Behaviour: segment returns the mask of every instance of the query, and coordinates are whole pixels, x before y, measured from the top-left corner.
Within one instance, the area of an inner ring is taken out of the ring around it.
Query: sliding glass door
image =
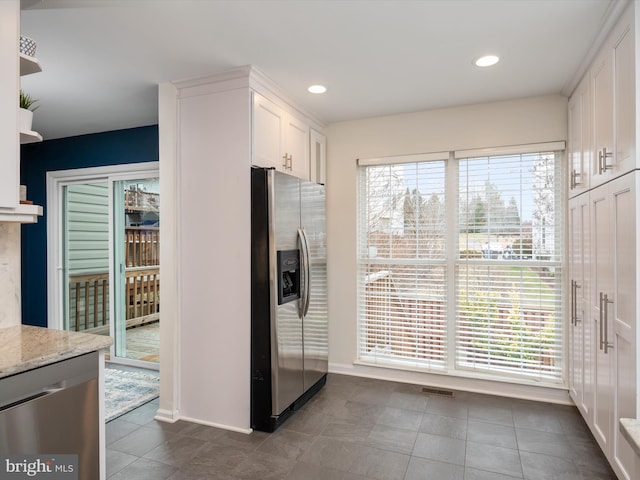
[[[159,359],[160,283],[159,251],[160,247],[160,194],[157,170],[134,172],[110,172],[99,175],[95,168],[70,172],[66,179],[63,172],[53,172],[60,176],[50,184],[55,190],[51,207],[55,212],[52,216],[54,245],[51,249],[50,276],[50,326],[54,328],[112,336],[114,341],[109,360],[157,368]]]
[[[115,344],[115,353],[117,357],[150,362],[159,362],[160,279],[159,274],[160,223],[159,206],[159,178],[154,178],[120,180],[113,183],[114,276],[116,280],[114,292],[116,309],[114,318]]]

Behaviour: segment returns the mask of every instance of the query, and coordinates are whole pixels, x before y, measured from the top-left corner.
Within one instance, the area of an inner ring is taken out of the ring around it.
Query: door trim
[[[62,187],[76,183],[83,183],[89,181],[107,181],[129,179],[133,176],[138,177],[159,177],[159,162],[136,163],[53,171],[47,171],[46,176],[46,190],[47,266],[47,324],[49,329],[63,330],[64,305],[62,299],[64,288],[62,280],[63,243],[62,238]],[[112,241],[112,226],[110,220],[109,235],[109,263],[113,264]],[[113,312],[113,296],[110,296],[110,311]],[[113,359],[114,355],[112,344],[110,353]]]

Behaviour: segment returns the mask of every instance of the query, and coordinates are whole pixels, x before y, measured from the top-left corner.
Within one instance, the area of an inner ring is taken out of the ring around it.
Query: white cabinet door
[[[604,331],[609,331],[613,337],[608,337],[613,344],[613,349],[608,352],[613,358],[615,392],[614,395],[612,452],[614,468],[622,474],[622,478],[633,479],[635,455],[628,443],[623,437],[618,426],[620,418],[636,418],[636,388],[637,384],[636,365],[636,264],[636,228],[635,215],[637,174],[631,173],[618,178],[608,186],[610,202],[611,222],[611,239],[613,267],[613,279],[612,290],[609,296],[612,302],[606,311]]]
[[[635,34],[633,5],[630,5],[608,38],[598,58],[594,63],[591,72],[593,95],[593,158],[591,172],[591,187],[597,186],[627,173],[637,167],[635,151],[635,118],[636,112],[635,89]]]
[[[595,390],[595,401],[592,432],[620,479],[634,479],[635,454],[619,431],[619,418],[636,418],[636,394],[637,384],[636,351],[637,298],[636,291],[636,192],[639,173],[631,172],[589,192],[590,202],[592,254],[590,306],[595,343],[594,384]]]
[[[320,184],[326,184],[326,136],[314,129],[310,129],[310,180]]]
[[[252,164],[263,167],[272,167],[285,172],[285,161],[282,156],[283,148],[283,135],[285,119],[285,112],[275,104],[258,94],[254,93],[253,97],[252,154]]]
[[[594,65],[592,72],[593,110],[593,140],[594,156],[591,168],[591,187],[597,186],[613,178],[614,150],[614,131],[613,120],[614,116],[613,87],[613,67],[611,54],[606,48]]]
[[[285,120],[284,141],[284,154],[288,159],[288,165],[287,172],[297,177],[307,180],[309,179],[309,128],[306,123],[291,115],[287,115]]]
[[[579,85],[569,101],[568,111],[569,123],[568,153],[569,171],[569,196],[572,197],[588,190],[590,183],[590,165],[592,156],[591,135],[591,125],[590,84],[589,79],[585,78]]]
[[[636,126],[635,117],[636,110],[635,105],[635,55],[633,18],[625,26],[624,32],[614,48],[615,114],[615,172],[619,175],[626,173],[636,168],[635,143],[635,130]]]
[[[0,208],[15,209],[19,203],[19,186],[20,154],[18,138],[18,107],[17,102],[19,90],[19,71],[17,58],[19,49],[20,1],[13,0],[8,2],[0,2],[0,18],[2,18],[2,42],[0,42],[0,69],[4,72],[0,76],[0,172]]]
[[[278,170],[306,180],[309,180],[309,127],[307,123],[254,91],[253,98],[253,129],[252,164],[264,167],[272,167]]]
[[[569,203],[570,283],[570,296],[571,302],[570,309],[569,344],[570,348],[569,361],[569,380],[571,397],[586,419],[591,418],[593,407],[593,383],[592,374],[593,368],[591,364],[594,352],[592,340],[592,331],[588,313],[589,269],[589,196],[585,194],[571,199]]]
[[[612,266],[610,236],[610,213],[608,192],[607,186],[590,191],[591,246],[591,284],[590,303],[591,326],[595,333],[594,384],[595,389],[593,427],[594,435],[603,451],[608,451],[611,439],[612,423],[611,413],[613,405],[613,397],[614,388],[612,366],[613,356],[604,347],[605,334],[604,329],[604,295],[612,292],[611,278]]]

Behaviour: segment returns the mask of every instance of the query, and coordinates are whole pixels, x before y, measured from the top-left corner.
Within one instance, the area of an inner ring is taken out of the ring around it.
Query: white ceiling
[[[152,0],[23,0],[21,32],[37,41],[37,55],[44,72],[22,78],[22,87],[40,102],[33,128],[49,139],[157,123],[157,84],[221,71],[252,63],[325,123],[436,108],[549,94],[569,94],[595,47],[602,39],[599,32],[618,17],[625,0]],[[495,53],[503,59],[497,66],[483,70],[473,65],[473,59],[485,53]],[[325,83],[329,92],[319,96],[305,92],[311,83]]]

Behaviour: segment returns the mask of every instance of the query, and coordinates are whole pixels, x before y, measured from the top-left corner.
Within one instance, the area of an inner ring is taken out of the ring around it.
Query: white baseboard
[[[168,423],[174,423],[181,419],[177,411],[173,411],[164,409],[158,409],[154,418],[156,420]]]
[[[180,420],[187,421],[189,422],[203,425],[222,429],[239,433],[248,434],[252,433],[254,431],[251,429],[245,429],[237,427],[210,422],[204,421],[197,419],[186,417],[181,417]]]
[[[574,404],[570,397],[567,389],[561,386],[556,387],[532,385],[505,381],[499,381],[477,378],[429,373],[360,364],[345,364],[329,363],[329,372],[339,374],[427,386],[455,390],[495,395],[544,402],[568,405]]]

